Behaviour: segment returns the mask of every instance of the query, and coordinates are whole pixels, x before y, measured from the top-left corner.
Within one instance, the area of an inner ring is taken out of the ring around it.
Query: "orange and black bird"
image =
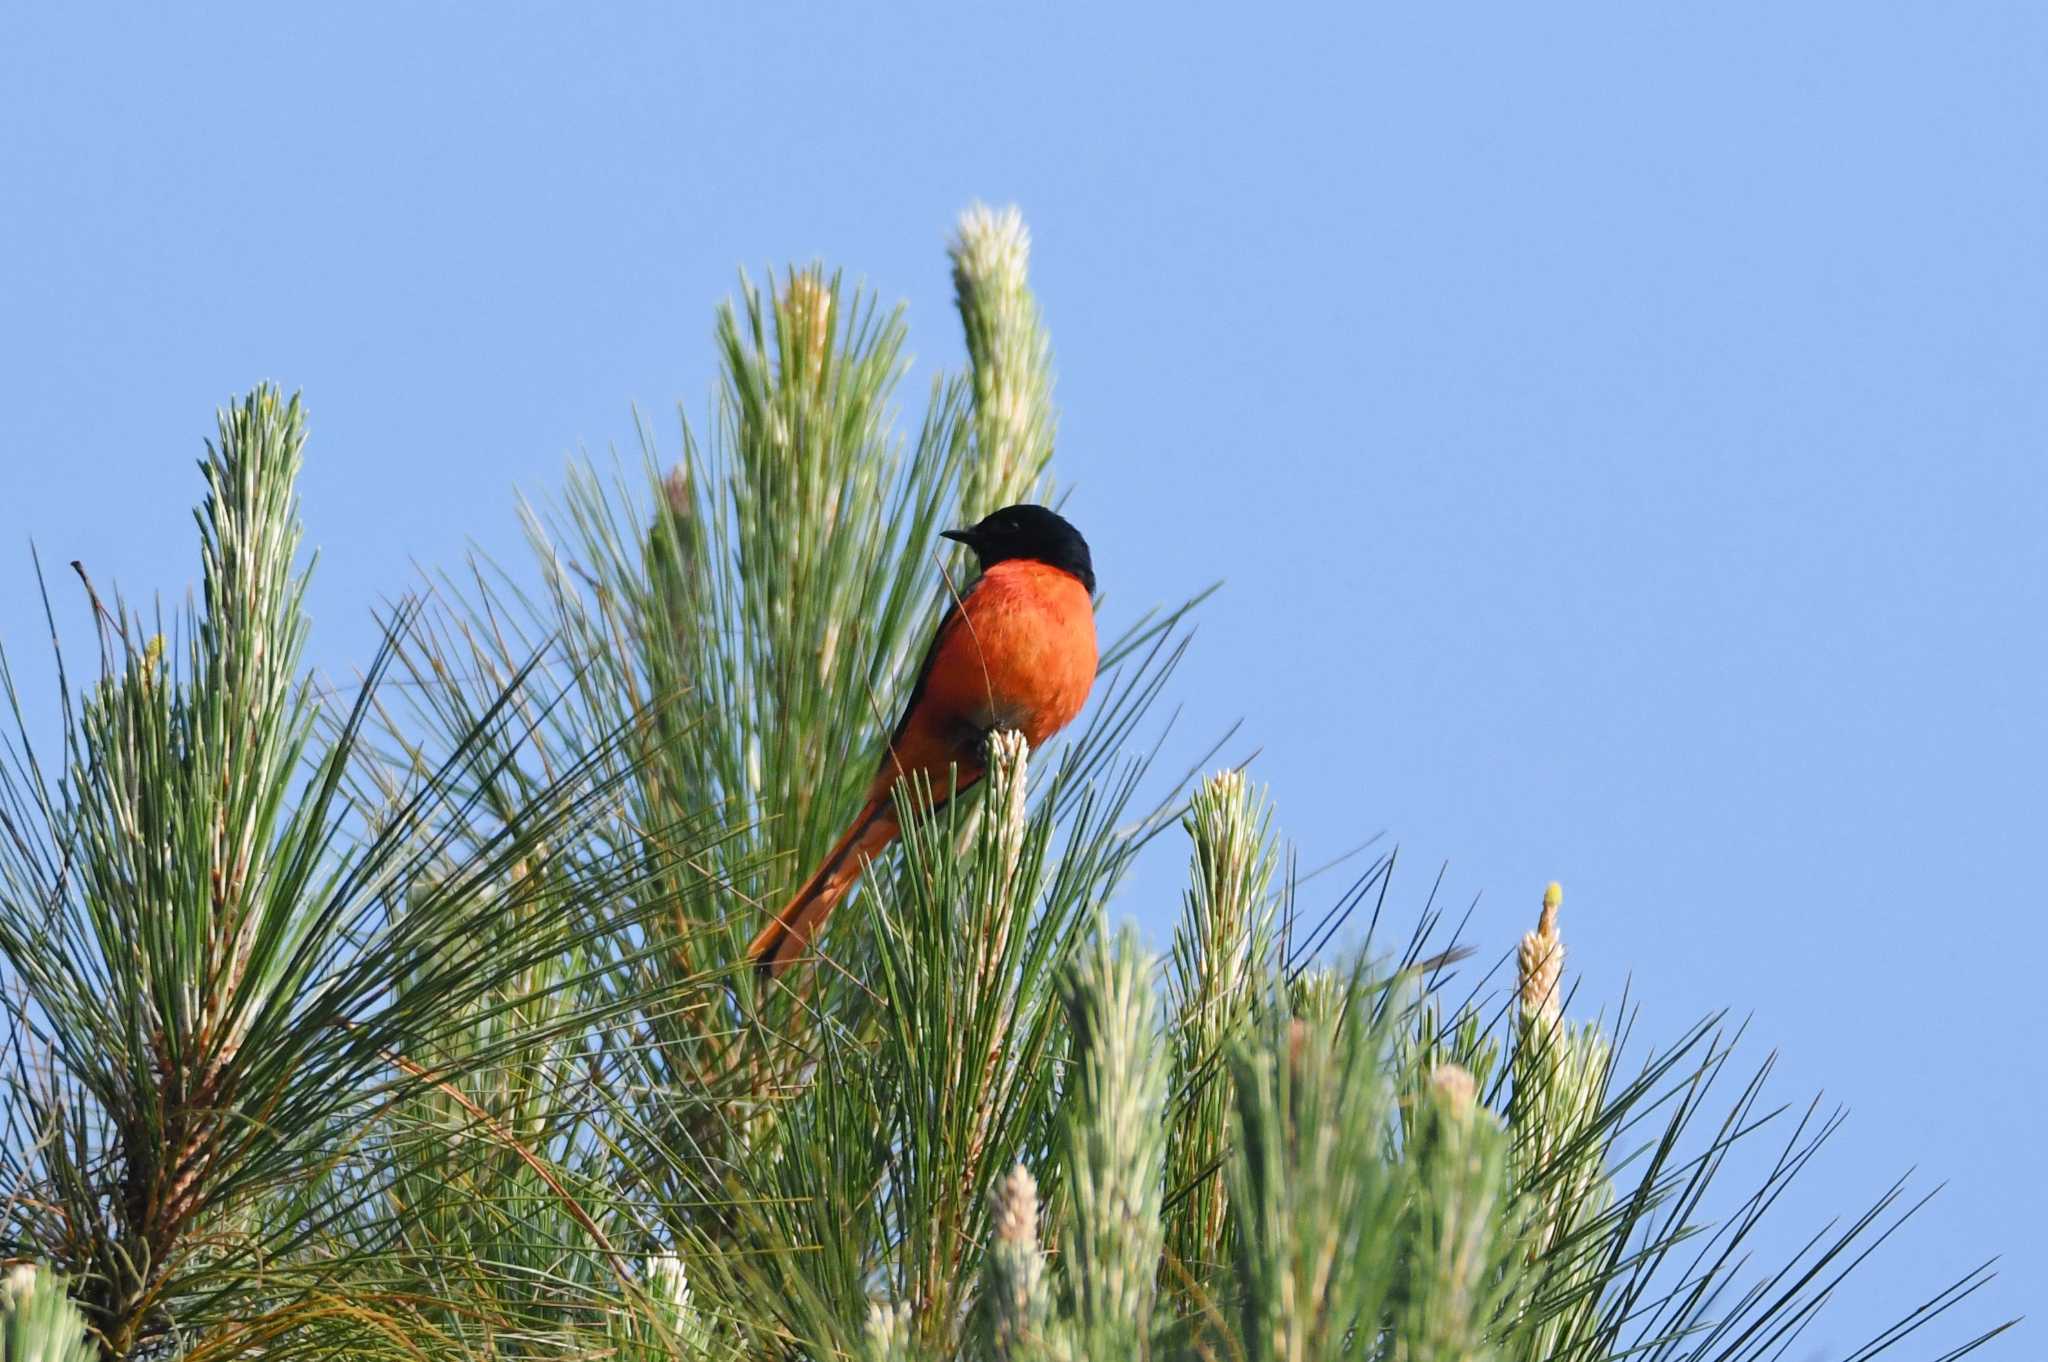
[[[921,773],[934,791],[963,791],[982,779],[989,735],[1004,728],[1018,731],[1035,751],[1082,710],[1096,674],[1098,658],[1092,601],[1095,582],[1089,549],[1081,534],[1059,514],[1037,505],[1014,505],[992,513],[969,529],[942,532],[975,552],[982,573],[945,614],[928,649],[860,812],[814,873],[749,946],[748,956],[762,973],[773,978],[804,952],[834,908],[857,883],[865,864],[896,839],[901,825],[894,795],[900,780]]]

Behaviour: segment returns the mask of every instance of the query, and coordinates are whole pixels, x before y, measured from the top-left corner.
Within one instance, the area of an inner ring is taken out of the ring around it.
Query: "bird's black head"
[[[1041,562],[1075,575],[1092,595],[1096,588],[1089,548],[1080,533],[1064,518],[1043,506],[1018,504],[995,511],[969,529],[943,531],[942,536],[965,544],[975,552],[984,571],[1002,561],[1021,559]]]

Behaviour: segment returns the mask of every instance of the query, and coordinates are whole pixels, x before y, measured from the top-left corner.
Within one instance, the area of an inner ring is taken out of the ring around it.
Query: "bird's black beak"
[[[975,541],[973,530],[967,530],[948,530],[940,532],[940,537],[962,543],[972,547]]]

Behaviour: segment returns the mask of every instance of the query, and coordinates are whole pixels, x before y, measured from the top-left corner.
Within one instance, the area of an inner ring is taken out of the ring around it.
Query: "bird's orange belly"
[[[950,764],[960,764],[963,778],[978,774],[980,741],[993,729],[1016,729],[1035,750],[1080,714],[1093,684],[1098,660],[1092,603],[1085,588],[1071,575],[1035,562],[1005,562],[986,572],[963,602],[959,616],[940,643],[912,729],[904,733],[896,756],[905,767],[920,766],[936,777]]]

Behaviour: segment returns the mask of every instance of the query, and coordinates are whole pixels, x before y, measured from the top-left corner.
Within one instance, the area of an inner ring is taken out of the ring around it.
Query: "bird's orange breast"
[[[1072,720],[1084,705],[1094,679],[1098,658],[1092,603],[1085,588],[1073,575],[1033,561],[1011,561],[997,564],[978,580],[942,646],[927,685],[927,697],[937,708],[986,728],[1005,727],[1018,729],[1035,748]]]
[[[1010,560],[993,565],[976,581],[933,644],[935,651],[922,688],[880,773],[876,786],[892,785],[900,775],[919,769],[936,781],[957,764],[962,788],[980,776],[979,741],[990,729],[1013,728],[1035,749],[1078,716],[1092,687],[1099,661],[1092,603],[1086,588],[1071,574],[1038,562]]]

